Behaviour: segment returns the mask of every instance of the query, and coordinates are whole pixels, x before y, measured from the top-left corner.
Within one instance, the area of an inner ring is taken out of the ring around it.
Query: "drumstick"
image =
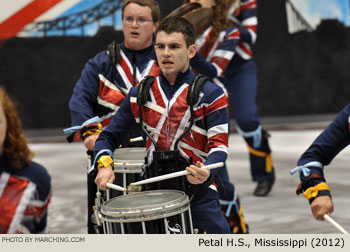
[[[323,216],[325,220],[326,220],[341,232],[344,234],[350,234],[334,220],[328,215],[327,214],[323,214],[325,215]]]
[[[128,141],[130,142],[134,142],[143,141],[143,137],[142,136],[138,136],[140,137],[132,138]]]
[[[125,192],[126,190],[127,192],[127,189],[123,187],[113,184],[109,183],[106,183],[106,186],[109,188],[116,190]]]
[[[181,171],[163,175],[151,178],[136,182],[129,184],[132,186],[138,185],[155,182],[159,181],[173,178],[189,174],[190,173],[186,170]],[[211,169],[221,167],[225,164],[222,162],[218,162],[220,163],[215,163],[213,164],[201,167],[201,168],[208,169],[208,170]]]

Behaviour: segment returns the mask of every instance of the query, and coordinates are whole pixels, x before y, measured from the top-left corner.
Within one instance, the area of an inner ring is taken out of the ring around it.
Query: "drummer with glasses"
[[[189,90],[189,85],[195,77],[189,67],[189,61],[196,54],[195,31],[191,23],[182,18],[175,17],[163,20],[157,29],[155,35],[155,49],[157,60],[161,70],[160,74],[155,78],[148,92],[148,100],[142,108],[143,122],[155,142],[154,144],[148,136],[146,144],[148,162],[152,164],[157,161],[154,154],[158,151],[172,151],[179,135],[184,132],[190,118],[189,113],[189,106],[186,102],[186,97]],[[184,167],[189,173],[186,178],[190,185],[202,185],[200,195],[195,201],[191,201],[191,211],[194,228],[207,233],[230,233],[229,226],[222,213],[218,199],[218,194],[214,184],[212,184],[216,171],[201,168],[202,166],[225,161],[227,157],[228,143],[228,125],[227,102],[223,90],[218,86],[206,80],[200,90],[198,102],[194,105],[194,125],[179,143],[179,151],[181,158],[188,161],[192,160],[191,164]],[[101,134],[97,140],[94,149],[95,161],[94,165],[98,171],[95,182],[101,189],[106,189],[106,183],[112,183],[115,178],[113,170],[113,151],[117,148],[131,127],[141,121],[137,99],[138,87],[133,87],[124,100],[118,111],[108,126]],[[155,144],[159,149],[155,152]]]
[[[147,19],[143,17],[136,18],[131,16],[125,16],[123,20],[124,22],[130,24],[128,25],[132,25],[136,20],[136,24],[141,25],[143,25],[147,23],[147,22],[151,22],[154,20],[150,19]]]
[[[153,34],[159,22],[160,16],[160,11],[159,6],[156,0],[125,0],[122,9],[122,30],[124,37],[122,44],[111,44],[113,51],[105,50],[99,53],[88,61],[85,66],[79,79],[76,84],[71,98],[69,104],[71,115],[72,126],[82,127],[81,129],[75,133],[73,141],[78,141],[82,140],[86,148],[89,152],[93,150],[95,142],[104,127],[106,127],[120,106],[126,95],[133,86],[137,86],[139,82],[144,76],[153,74],[158,71],[158,67],[156,63],[153,42]],[[88,216],[92,215],[92,208],[95,203],[96,187],[93,181],[94,179],[91,174],[88,178]],[[140,131],[135,127],[126,140],[122,143],[124,148],[130,146],[129,139],[140,136]],[[88,233],[96,233],[89,217],[88,219]],[[88,122],[97,116],[99,121],[83,126]],[[144,142],[137,142],[136,146],[144,146]],[[111,52],[115,53],[115,57],[111,56]]]

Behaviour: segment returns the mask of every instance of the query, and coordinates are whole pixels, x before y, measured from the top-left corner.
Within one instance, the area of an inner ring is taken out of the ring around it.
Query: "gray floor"
[[[304,233],[340,233],[328,223],[314,220],[312,216],[306,199],[301,196],[296,196],[295,191],[298,181],[297,175],[291,176],[289,172],[296,164],[297,159],[319,133],[319,128],[309,130],[288,130],[282,131],[270,130],[271,137],[270,144],[273,151],[274,164],[276,168],[277,180],[271,193],[268,197],[257,198],[252,195],[255,185],[251,180],[249,168],[247,149],[241,137],[236,134],[230,134],[230,150],[228,163],[230,178],[234,183],[241,200],[246,221],[249,225],[251,233],[264,234],[289,233],[293,234]],[[53,138],[47,138],[49,143],[43,143],[32,138],[30,146],[36,154],[35,160],[47,168],[52,177],[53,195],[49,210],[49,233],[86,233],[86,166],[87,162],[84,147],[80,144],[68,144]],[[334,219],[340,223],[344,228],[350,231],[349,197],[348,193],[350,185],[349,180],[350,175],[346,171],[350,162],[349,149],[343,151],[325,171],[327,181],[332,190],[335,206]]]

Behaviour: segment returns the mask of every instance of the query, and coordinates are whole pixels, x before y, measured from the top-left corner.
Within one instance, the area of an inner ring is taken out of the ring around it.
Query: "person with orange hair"
[[[47,210],[51,195],[51,179],[46,169],[42,166],[32,161],[34,155],[30,150],[22,130],[21,122],[17,114],[15,106],[2,87],[0,87],[0,233],[47,233]]]

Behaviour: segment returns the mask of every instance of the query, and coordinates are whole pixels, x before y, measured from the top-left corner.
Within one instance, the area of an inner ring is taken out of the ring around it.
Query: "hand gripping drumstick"
[[[325,215],[323,216],[325,220],[326,220],[330,223],[341,232],[344,234],[350,234],[342,227],[328,215],[327,214],[323,214]]]
[[[119,191],[123,191],[123,192],[127,191],[127,189],[123,187],[113,184],[109,183],[106,183],[106,186],[111,189],[113,189]]]
[[[157,182],[159,181],[173,178],[189,174],[190,173],[186,170],[184,170],[182,171],[176,172],[163,175],[151,178],[136,182],[130,184],[131,186],[140,185],[148,183]],[[211,169],[221,167],[225,164],[222,162],[218,162],[220,163],[216,163],[209,165],[200,167],[206,169]]]

